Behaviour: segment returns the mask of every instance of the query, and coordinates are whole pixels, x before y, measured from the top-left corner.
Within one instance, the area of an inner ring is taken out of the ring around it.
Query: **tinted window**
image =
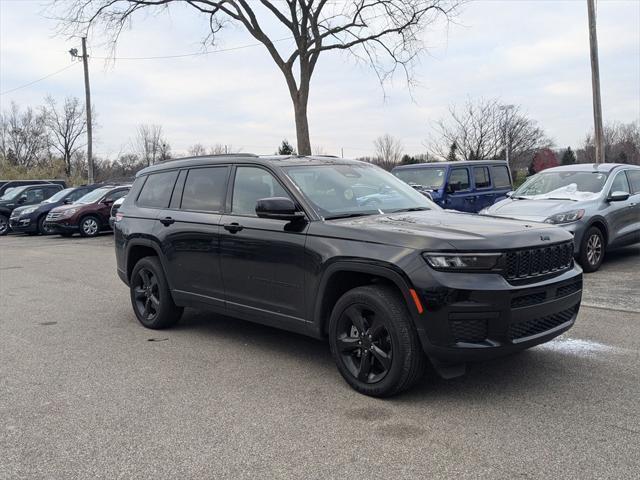
[[[255,167],[239,167],[236,172],[233,195],[232,210],[233,214],[256,216],[255,211],[257,200],[270,197],[282,197],[291,198],[274,177],[270,173],[263,169]]]
[[[640,170],[629,170],[627,173],[628,178],[631,188],[631,193],[634,194],[640,193]]]
[[[44,188],[33,188],[35,189],[31,189],[26,192],[26,203],[38,203],[43,201],[45,196],[44,193]]]
[[[72,193],[68,198],[71,202],[74,202],[86,194],[88,190],[86,189],[78,189]]]
[[[449,180],[449,184],[454,191],[465,190],[469,189],[470,184],[469,179],[469,174],[467,169],[455,168],[457,169],[452,169]]]
[[[142,207],[155,208],[164,208],[168,207],[173,189],[178,173],[177,171],[171,171],[147,175],[148,177],[138,197],[137,204]]]
[[[490,182],[489,175],[487,167],[474,167],[474,179],[476,188],[486,188],[490,187]]]
[[[181,208],[187,210],[221,212],[226,191],[226,184],[228,172],[228,167],[213,167],[207,168],[191,169],[188,173],[184,187]]]
[[[623,192],[630,193],[629,185],[626,177],[625,172],[619,172],[614,179],[611,188],[610,192]]]
[[[493,184],[495,188],[511,188],[511,182],[509,172],[506,166],[495,166],[491,168],[491,172],[493,179]]]

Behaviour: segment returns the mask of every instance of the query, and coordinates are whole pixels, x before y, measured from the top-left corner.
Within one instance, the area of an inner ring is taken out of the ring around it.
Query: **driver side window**
[[[615,177],[610,190],[610,194],[614,192],[621,192],[630,193],[630,190],[626,174],[624,171],[618,173]]]
[[[452,192],[467,190],[470,188],[469,174],[467,168],[454,168],[451,172],[449,180],[449,187]]]
[[[232,206],[232,213],[238,215],[256,216],[255,210],[256,204],[259,199],[273,197],[279,197],[290,198],[290,196],[283,188],[271,173],[261,168],[255,167],[241,167],[237,167],[234,183]]]

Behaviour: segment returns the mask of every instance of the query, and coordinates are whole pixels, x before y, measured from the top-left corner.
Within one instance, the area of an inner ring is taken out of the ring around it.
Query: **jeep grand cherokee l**
[[[388,396],[408,388],[419,379],[428,359],[445,378],[463,373],[465,363],[515,352],[550,340],[574,325],[582,295],[582,271],[574,264],[572,235],[555,226],[445,211],[393,175],[367,163],[323,157],[260,157],[249,155],[227,155],[167,161],[142,170],[118,212],[115,225],[115,244],[118,274],[129,287],[133,311],[142,325],[153,329],[169,327],[178,321],[185,307],[205,307],[223,314],[321,338],[327,338],[339,372],[354,389],[367,395]],[[362,199],[373,191],[385,192],[374,208]]]

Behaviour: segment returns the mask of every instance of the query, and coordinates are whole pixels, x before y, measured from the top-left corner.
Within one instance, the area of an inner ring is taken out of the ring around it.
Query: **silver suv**
[[[510,192],[507,198],[479,212],[484,215],[512,218],[529,221],[556,224],[573,233],[576,254],[585,272],[593,272],[600,267],[606,250],[640,242],[640,167],[626,164],[578,164],[551,168],[531,177],[514,192]]]

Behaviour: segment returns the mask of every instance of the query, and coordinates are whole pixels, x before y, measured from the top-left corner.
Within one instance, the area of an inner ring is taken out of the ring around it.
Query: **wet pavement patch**
[[[166,341],[169,339],[167,338],[148,338],[147,341],[150,342],[159,342]]]
[[[45,322],[40,322],[39,325],[44,326],[48,326],[55,325],[58,323],[55,321],[49,321]]]

